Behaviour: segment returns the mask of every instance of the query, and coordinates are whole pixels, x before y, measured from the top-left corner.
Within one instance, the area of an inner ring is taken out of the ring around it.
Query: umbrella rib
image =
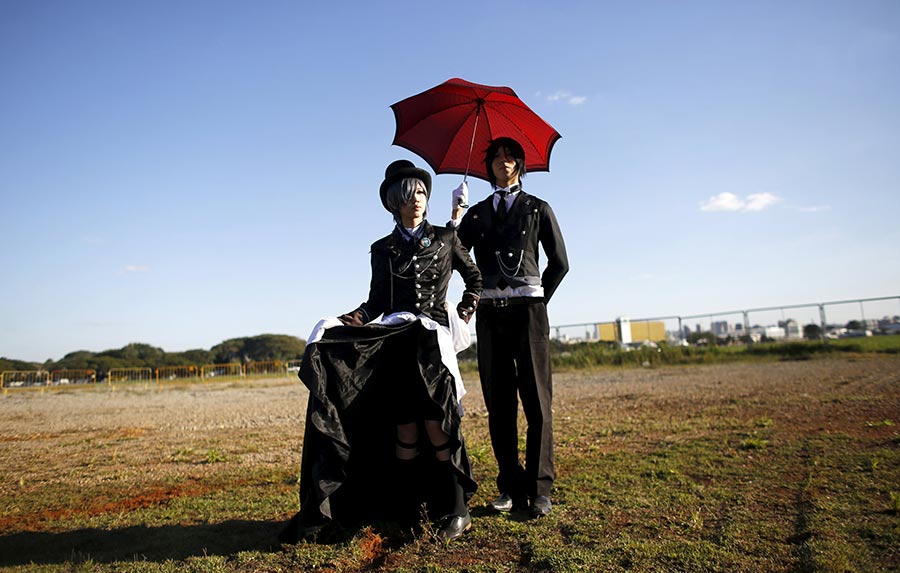
[[[480,113],[483,107],[483,103],[479,99],[475,114],[475,117],[469,149],[467,157],[466,167],[464,177],[464,182],[466,181],[469,171],[471,156],[474,144]]]
[[[454,104],[428,113],[424,115],[417,121],[409,127],[406,131],[415,126],[435,116],[460,107],[471,106],[473,102],[468,101],[457,104]],[[399,111],[393,107],[400,104],[395,104],[391,106],[395,111],[398,116],[397,119],[397,132],[395,136],[395,140],[400,136],[399,129],[400,124]]]
[[[546,150],[546,165],[542,163],[538,164],[542,167],[538,170],[545,168],[549,169],[549,157],[553,146],[560,136],[556,130],[547,124],[555,135],[551,140]],[[495,114],[502,116],[508,121],[513,124],[515,123],[510,115],[506,113],[497,105],[493,110]],[[525,130],[520,130],[523,137],[525,137],[532,148],[537,150],[539,148],[535,142],[534,138],[530,136]],[[490,120],[489,119],[486,114],[486,120]],[[526,166],[528,162],[526,159]]]

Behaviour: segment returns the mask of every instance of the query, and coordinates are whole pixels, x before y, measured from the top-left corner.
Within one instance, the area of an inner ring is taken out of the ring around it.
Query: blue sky
[[[8,0],[0,4],[0,205],[3,228],[0,246],[0,356],[41,361],[81,349],[99,351],[141,341],[172,351],[206,348],[232,337],[281,332],[305,338],[318,317],[349,311],[366,297],[369,277],[368,245],[392,228],[376,194],[385,166],[398,157],[425,164],[410,152],[390,145],[395,130],[391,104],[453,77],[511,88],[563,135],[553,150],[551,172],[528,175],[525,188],[552,204],[564,231],[572,269],[550,306],[551,325],[670,315],[900,294],[900,4],[895,1],[467,2],[306,3],[302,2],[47,1]],[[436,176],[429,219],[442,224],[459,175]],[[900,313],[896,301],[864,310],[868,318]],[[471,180],[473,200],[489,193],[487,183]]]

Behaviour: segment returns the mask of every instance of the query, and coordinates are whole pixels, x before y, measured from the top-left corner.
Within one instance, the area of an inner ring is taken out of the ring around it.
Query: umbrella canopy
[[[560,134],[519,99],[515,92],[508,87],[479,85],[456,77],[428,90],[391,105],[396,121],[396,131],[393,144],[406,148],[423,158],[437,174],[468,174],[488,181],[482,154],[492,140],[501,137],[510,137],[520,143],[525,151],[526,171],[549,171],[550,153]]]

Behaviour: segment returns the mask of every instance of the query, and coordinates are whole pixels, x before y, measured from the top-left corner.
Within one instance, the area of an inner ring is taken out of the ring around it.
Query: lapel
[[[521,210],[521,206],[525,200],[525,194],[524,190],[520,190],[516,196],[511,206],[507,212],[506,222],[510,222],[517,219]]]
[[[388,237],[384,245],[385,248],[392,257],[395,258],[401,253],[406,242],[396,224],[392,232]]]
[[[487,197],[487,198],[476,204],[473,208],[473,216],[484,221],[491,221],[494,213],[493,208],[493,193]]]

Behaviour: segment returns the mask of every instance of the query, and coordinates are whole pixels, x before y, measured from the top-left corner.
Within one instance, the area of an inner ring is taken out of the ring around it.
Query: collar
[[[494,186],[494,193],[500,193],[504,196],[509,196],[513,195],[517,193],[521,190],[521,184],[517,183],[511,186],[507,187],[501,188]]]
[[[434,229],[426,219],[422,223],[413,229],[405,228],[399,221],[395,226],[393,233],[391,234],[392,242],[395,246],[405,246],[414,243],[418,247],[428,247],[434,240]]]
[[[408,228],[400,224],[401,233],[406,240],[420,239],[423,234],[424,230],[424,224],[425,222],[423,218],[422,223],[412,228]]]

